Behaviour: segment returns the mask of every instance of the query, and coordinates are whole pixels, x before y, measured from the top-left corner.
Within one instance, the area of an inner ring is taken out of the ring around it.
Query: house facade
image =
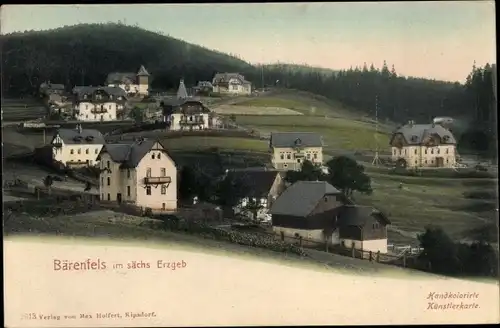
[[[195,130],[203,130],[211,128],[212,112],[205,106],[200,101],[192,99],[178,99],[169,99],[163,100],[162,107],[163,107],[165,120],[170,123],[170,130],[177,131],[182,130],[186,130],[190,131]]]
[[[392,156],[392,160],[396,165],[409,168],[451,168],[455,166],[457,154],[456,149],[456,140],[451,131],[438,124],[415,124],[412,120],[405,125],[396,130],[393,134],[390,141]]]
[[[45,98],[43,97],[48,97],[51,95],[63,95],[65,92],[65,85],[63,84],[56,84],[50,82],[50,81],[48,82],[44,82],[40,85],[39,90],[40,97]]]
[[[74,129],[59,129],[56,133],[51,141],[52,153],[52,161],[61,163],[68,167],[93,166],[98,165],[98,161],[97,158],[105,143],[104,137],[99,131],[90,129],[82,129],[81,125],[79,125]]]
[[[146,69],[142,64],[137,73],[132,73],[114,72],[109,74],[106,80],[106,85],[109,87],[118,87],[126,92],[127,96],[140,96],[144,97],[149,95],[149,89],[150,75]]]
[[[323,142],[321,137],[319,134],[310,132],[277,132],[271,134],[270,142],[271,162],[274,168],[280,170],[300,170],[305,159],[321,167],[323,163]]]
[[[391,221],[381,212],[369,206],[349,205],[342,205],[335,213],[335,218],[337,229],[334,231],[333,240],[337,241],[343,246],[347,248],[353,247],[358,250],[385,253],[388,251],[387,243],[387,226]]]
[[[125,92],[121,89],[117,87],[76,87],[73,89],[74,97],[74,119],[82,121],[92,121],[96,122],[101,121],[112,121],[117,119],[117,113],[123,109],[127,100]]]
[[[99,182],[100,198],[104,201],[132,204],[142,208],[149,208],[155,211],[174,211],[177,207],[177,170],[176,165],[162,144],[155,140],[140,139],[130,143],[107,144],[99,154],[101,172]]]
[[[214,77],[212,82],[213,92],[215,93],[233,95],[250,95],[252,91],[252,87],[250,82],[246,80],[243,75],[236,73],[217,73]]]
[[[277,198],[285,188],[284,179],[278,170],[254,169],[247,169],[226,171],[225,179],[232,179],[242,186],[244,196],[237,205],[233,207],[234,214],[239,214],[244,215],[252,219],[257,219],[263,221],[270,221],[271,217],[268,213],[269,209]],[[252,217],[256,214],[256,218]]]

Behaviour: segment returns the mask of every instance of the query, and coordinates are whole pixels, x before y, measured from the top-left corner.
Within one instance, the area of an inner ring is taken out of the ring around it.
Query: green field
[[[222,150],[246,151],[251,152],[264,152],[268,151],[268,141],[263,140],[248,138],[214,137],[189,136],[191,137],[171,138],[165,138],[161,139],[162,144],[168,149],[175,150],[204,150],[212,148],[218,148]]]
[[[317,132],[322,136],[325,143],[325,150],[372,150],[376,150],[376,138],[375,140],[376,129],[374,125],[365,122],[357,121],[345,118],[340,118],[313,116],[274,116],[276,115],[264,116],[236,115],[236,123],[245,126],[267,133],[278,131],[288,131]],[[379,144],[382,148],[389,143],[389,135],[379,131],[378,136]]]

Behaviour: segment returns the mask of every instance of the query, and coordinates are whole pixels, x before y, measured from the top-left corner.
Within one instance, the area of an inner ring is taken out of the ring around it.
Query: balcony
[[[57,142],[52,144],[54,148],[55,147],[60,148],[62,147],[62,143],[61,142]]]
[[[203,116],[194,116],[192,120],[188,120],[187,117],[182,117],[179,122],[179,124],[194,125],[200,125],[205,124],[205,120],[204,120]]]
[[[163,184],[170,183],[171,181],[171,177],[167,176],[163,176],[165,177],[145,177],[144,180],[144,184],[148,185],[157,184]]]
[[[91,111],[91,113],[96,114],[100,114],[107,113],[107,109],[103,107],[96,107],[98,108],[93,108]]]
[[[302,153],[295,153],[294,156],[294,158],[298,159],[297,158],[303,159],[304,157],[305,159],[306,154]]]

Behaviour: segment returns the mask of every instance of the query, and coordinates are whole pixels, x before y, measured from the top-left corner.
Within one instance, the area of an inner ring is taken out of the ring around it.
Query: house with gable
[[[50,143],[51,151],[51,161],[55,163],[61,163],[66,166],[69,167],[94,166],[98,164],[97,158],[106,141],[103,136],[98,130],[88,129],[83,129],[80,124],[74,129],[59,129],[55,134]]]
[[[326,243],[330,245],[340,245],[346,248],[353,248],[358,250],[387,253],[387,226],[391,222],[382,212],[368,206],[362,206],[354,204],[337,189],[325,181],[298,181],[284,191],[276,200],[269,211],[272,218],[273,231],[283,240],[294,240],[301,238],[305,246],[320,246]]]
[[[271,133],[270,142],[271,162],[274,168],[281,170],[300,170],[303,162],[306,159],[319,166],[322,166],[323,162],[323,142],[321,137],[319,134],[311,132],[276,132]]]
[[[390,142],[392,155],[391,159],[397,165],[401,167],[412,168],[451,168],[455,166],[457,154],[456,147],[457,142],[451,131],[439,124],[417,124],[413,121],[409,121],[408,123],[393,132]]]
[[[176,131],[183,130],[203,130],[211,128],[212,124],[212,119],[213,113],[200,101],[188,96],[183,80],[181,80],[179,86],[176,98],[164,99],[161,103],[161,107],[163,107],[165,121],[169,122],[170,126],[170,130]]]
[[[250,95],[252,91],[252,87],[251,82],[245,80],[244,76],[240,74],[236,73],[217,73],[214,77],[212,82],[213,92],[215,93],[231,95]]]
[[[74,116],[76,120],[87,121],[112,121],[117,119],[117,115],[119,111],[123,110],[126,102],[127,101],[126,94],[123,90],[117,87],[103,87],[77,86],[73,88],[74,102]]]
[[[150,74],[142,64],[137,73],[125,72],[115,72],[108,74],[106,81],[106,85],[110,87],[118,87],[125,91],[128,96],[133,96],[135,95],[144,97],[149,95]]]
[[[242,197],[238,203],[233,209],[233,214],[241,214],[247,216],[252,219],[254,214],[248,207],[249,203],[257,205],[255,207],[257,214],[257,219],[264,221],[270,221],[269,209],[277,198],[285,188],[284,178],[278,170],[269,170],[265,168],[248,168],[246,169],[237,169],[227,170],[224,179],[230,179],[239,183],[242,188]]]
[[[140,138],[131,142],[105,144],[98,157],[100,164],[101,172],[99,180],[99,191],[101,200],[130,204],[144,209],[149,208],[154,211],[173,211],[177,209],[177,168],[175,163],[168,153],[165,147],[157,140]]]

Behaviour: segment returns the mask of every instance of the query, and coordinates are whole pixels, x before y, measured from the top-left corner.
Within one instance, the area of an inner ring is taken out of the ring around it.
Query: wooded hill
[[[2,90],[4,95],[15,96],[34,92],[42,81],[49,80],[55,83],[64,83],[69,88],[75,85],[102,85],[108,73],[115,71],[136,71],[142,63],[152,75],[152,88],[162,90],[177,88],[180,78],[184,78],[186,85],[193,85],[202,80],[211,80],[216,72],[240,72],[257,87],[264,85],[304,90],[337,100],[347,105],[365,111],[374,117],[376,107],[380,119],[387,119],[400,123],[413,119],[418,123],[428,123],[436,116],[450,116],[460,119],[464,131],[470,131],[462,143],[474,148],[496,152],[496,147],[492,151],[490,141],[496,139],[496,104],[493,91],[492,68],[489,64],[481,68],[473,67],[466,84],[454,83],[418,78],[399,76],[395,68],[384,62],[379,68],[371,63],[360,63],[359,67],[338,71],[301,65],[279,64],[254,66],[234,56],[211,50],[170,37],[136,27],[112,23],[108,24],[85,24],[66,27],[48,31],[16,33],[2,36],[3,54]]]

